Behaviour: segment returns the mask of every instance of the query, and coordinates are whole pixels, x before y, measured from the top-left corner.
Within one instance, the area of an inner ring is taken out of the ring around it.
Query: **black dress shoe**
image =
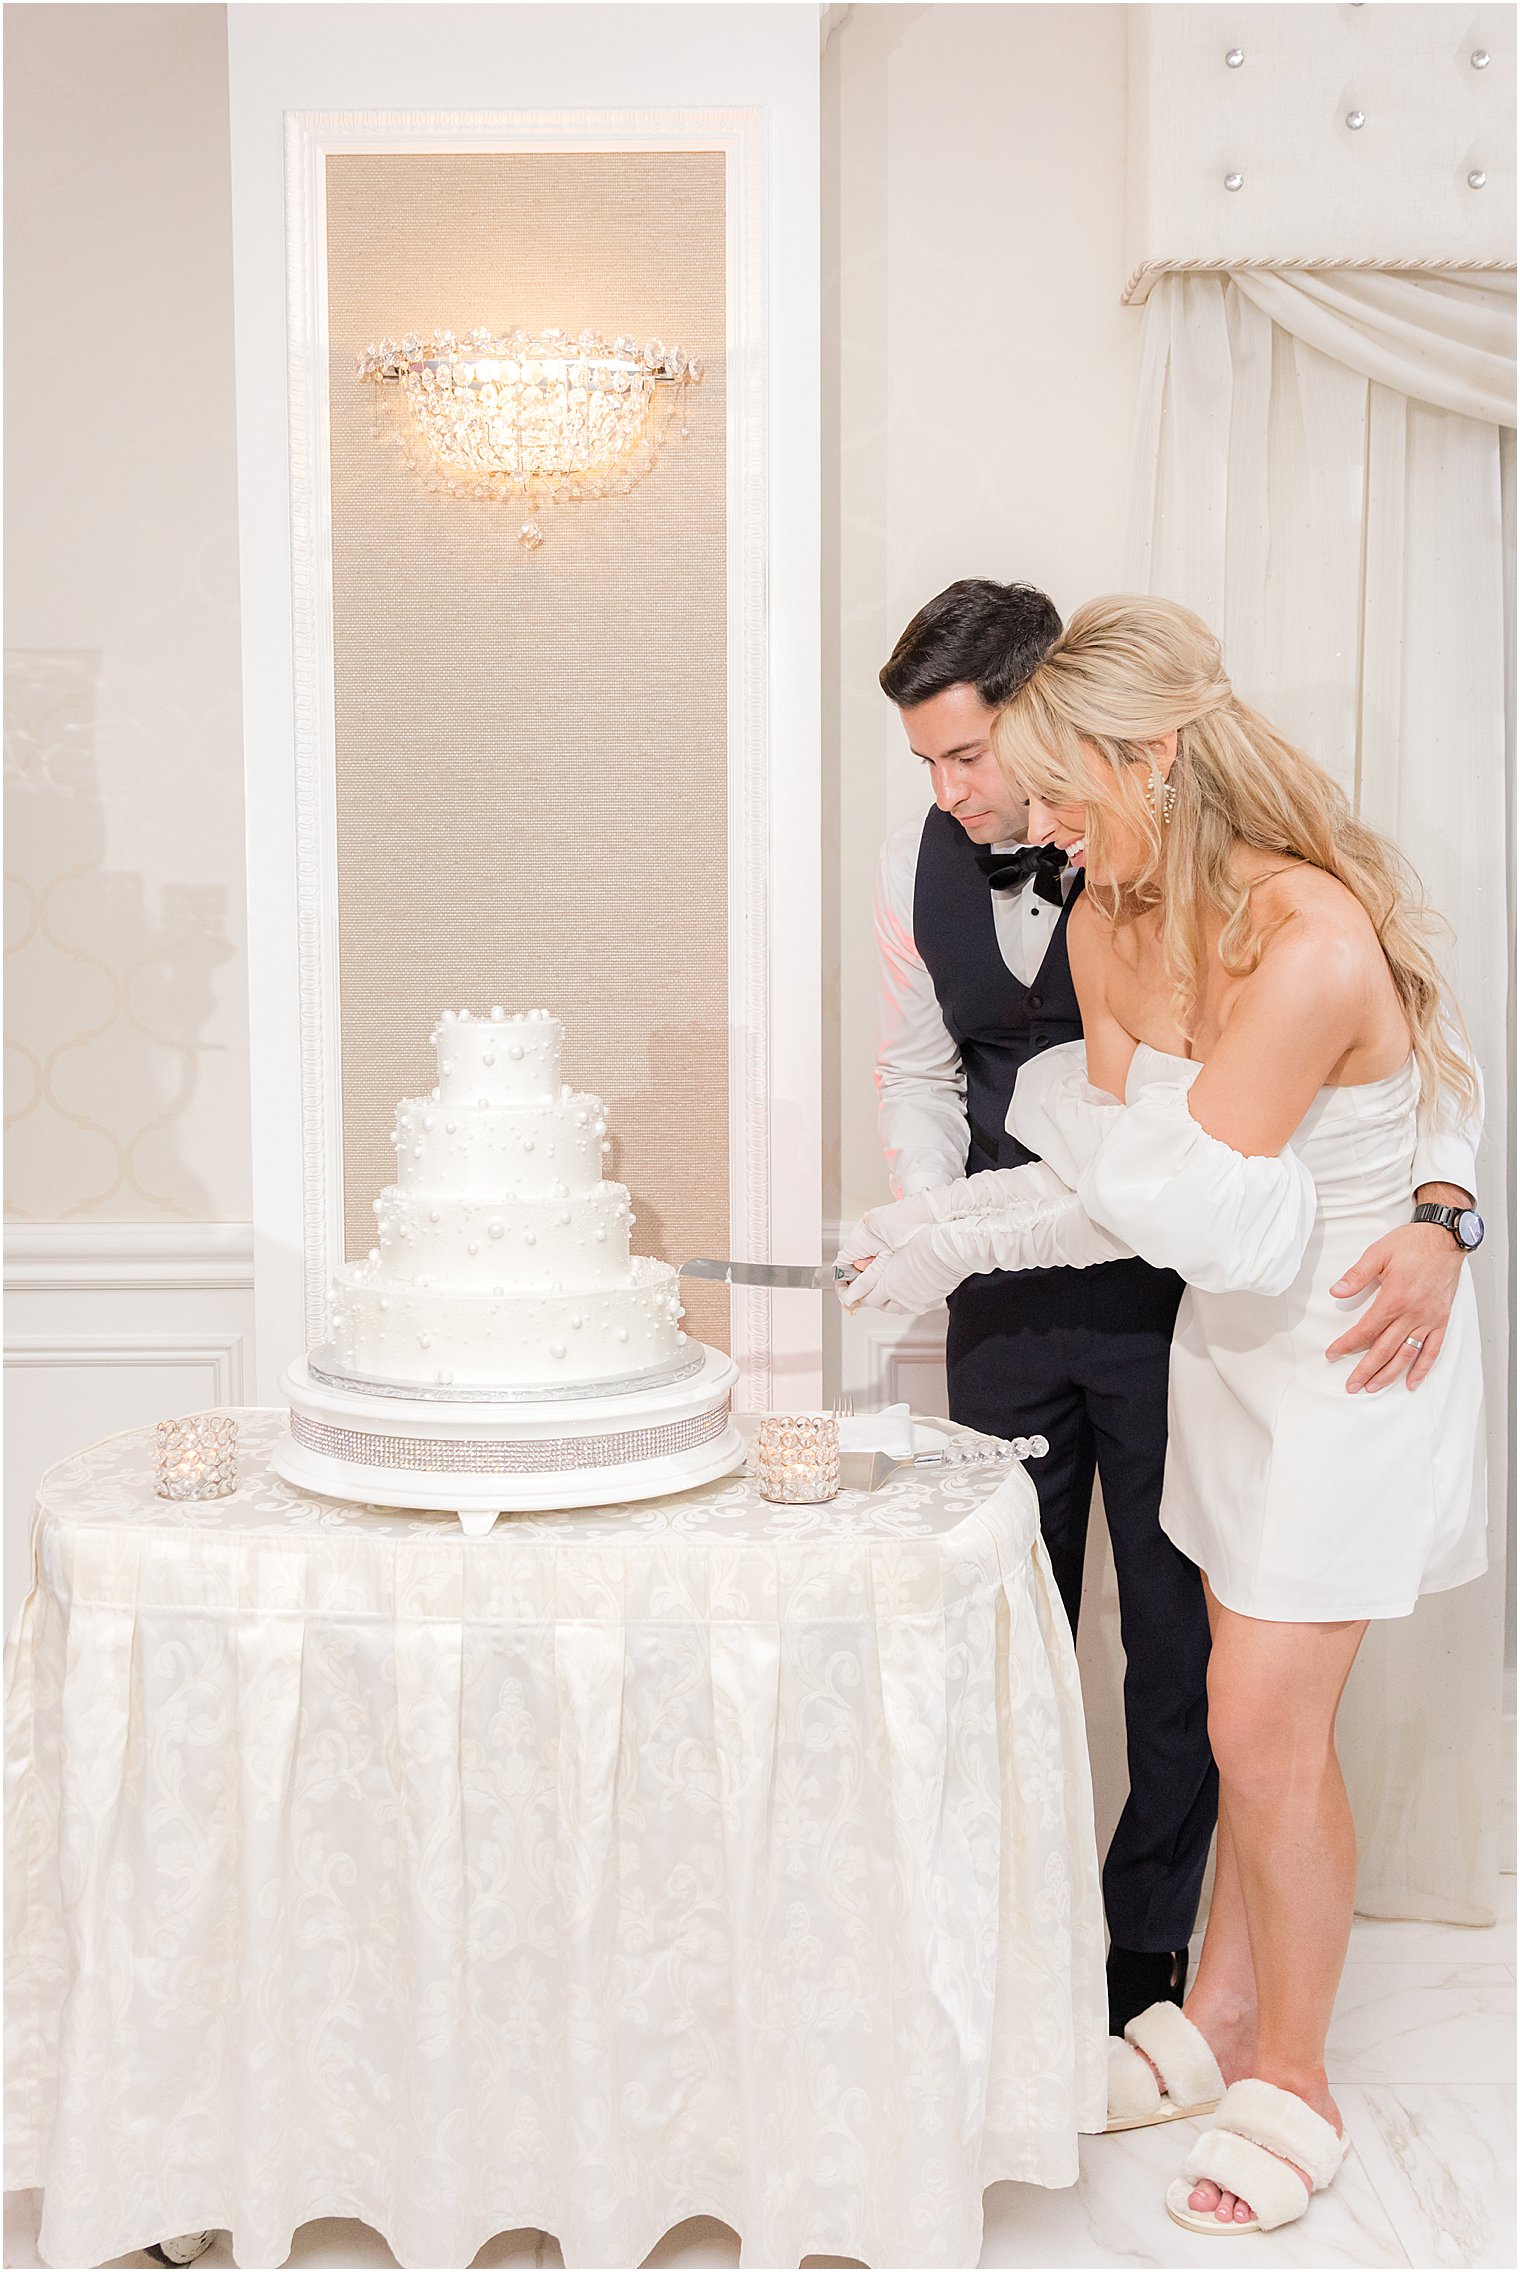
[[[1170,2001],[1180,2006],[1184,1997],[1188,1966],[1188,1948],[1155,1952],[1139,1952],[1112,1946],[1106,1959],[1110,2033],[1121,2036],[1128,2021],[1158,2001]]]

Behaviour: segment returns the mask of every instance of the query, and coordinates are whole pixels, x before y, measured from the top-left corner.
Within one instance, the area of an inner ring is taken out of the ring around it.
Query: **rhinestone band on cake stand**
[[[547,1511],[632,1501],[678,1493],[736,1471],[746,1450],[730,1412],[739,1369],[726,1353],[695,1343],[690,1361],[634,1387],[615,1382],[568,1399],[560,1388],[535,1397],[517,1389],[501,1400],[444,1398],[400,1384],[349,1383],[327,1364],[300,1361],[286,1370],[279,1387],[290,1408],[290,1429],[276,1447],[272,1463],[283,1480],[316,1494],[378,1507],[454,1512],[468,1536],[484,1536],[501,1512]]]

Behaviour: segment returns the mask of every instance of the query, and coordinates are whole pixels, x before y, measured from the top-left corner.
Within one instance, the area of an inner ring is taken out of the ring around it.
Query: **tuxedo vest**
[[[1027,986],[1006,965],[999,945],[989,882],[976,861],[975,847],[958,821],[936,807],[927,814],[920,842],[913,899],[913,935],[964,1069],[969,1137],[965,1174],[1026,1164],[1033,1156],[1005,1127],[1020,1067],[1047,1048],[1082,1039],[1081,1017],[1069,964],[1066,930],[1084,879],[1080,875],[1054,925],[1045,957]],[[1137,1259],[1073,1270],[989,1274],[1007,1286],[1025,1325],[1070,1324],[1170,1331],[1181,1284],[1171,1272],[1158,1271]]]

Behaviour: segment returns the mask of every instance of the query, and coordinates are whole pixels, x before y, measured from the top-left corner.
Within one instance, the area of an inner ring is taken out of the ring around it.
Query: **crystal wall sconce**
[[[653,339],[641,348],[628,336],[606,340],[587,328],[572,339],[558,328],[531,335],[519,327],[498,334],[481,328],[459,337],[448,331],[373,344],[357,358],[357,375],[375,388],[377,436],[388,427],[426,488],[452,497],[522,504],[527,514],[517,539],[530,552],[544,542],[537,515],[545,505],[623,495],[646,476],[673,430],[684,438],[687,391],[704,377],[701,360]]]

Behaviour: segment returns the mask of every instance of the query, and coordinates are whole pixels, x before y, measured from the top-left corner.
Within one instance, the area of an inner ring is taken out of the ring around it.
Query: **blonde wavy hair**
[[[1223,918],[1219,958],[1233,976],[1255,970],[1268,936],[1253,924],[1250,891],[1237,857],[1240,846],[1314,865],[1338,879],[1368,912],[1407,1019],[1426,1112],[1442,1086],[1472,1105],[1477,1094],[1469,1066],[1448,1035],[1464,1033],[1427,941],[1441,927],[1427,909],[1420,884],[1394,846],[1356,818],[1335,781],[1236,696],[1224,671],[1219,643],[1200,619],[1176,603],[1140,595],[1099,598],[1078,610],[1033,673],[998,713],[990,740],[1002,769],[1019,790],[1050,804],[1086,807],[1088,860],[1102,869],[1118,817],[1142,830],[1151,854],[1140,876],[1120,886],[1088,885],[1089,897],[1116,923],[1156,908],[1175,1021],[1192,1038],[1201,994],[1205,908]],[[1177,729],[1177,755],[1167,783],[1175,794],[1164,832],[1155,801],[1150,743]]]

